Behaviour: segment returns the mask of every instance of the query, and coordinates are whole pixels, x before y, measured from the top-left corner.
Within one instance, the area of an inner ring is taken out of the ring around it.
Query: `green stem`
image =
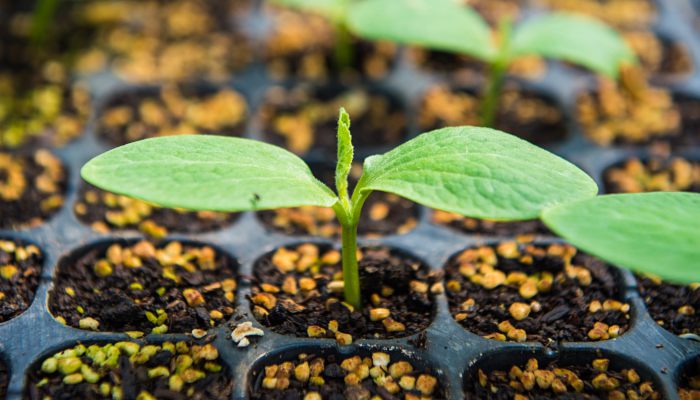
[[[349,207],[346,207],[343,202],[339,201],[333,207],[336,215],[341,225],[342,259],[342,266],[344,286],[344,297],[346,302],[351,305],[357,310],[360,310],[362,305],[359,275],[359,266],[357,258],[357,229],[363,205],[369,195],[369,191],[360,193],[357,189],[363,181],[361,177],[349,203]]]
[[[358,312],[361,308],[361,295],[359,275],[359,269],[357,257],[357,224],[342,225],[342,264],[344,287],[344,293],[345,301],[354,307]]]
[[[494,127],[498,105],[500,100],[500,96],[507,68],[507,63],[497,62],[492,64],[485,90],[482,95],[481,122],[482,125],[488,127]]]
[[[352,43],[353,39],[351,34],[345,24],[339,23],[336,26],[336,40],[334,50],[334,60],[335,66],[338,71],[343,71],[350,68],[353,58],[354,57]]]
[[[488,80],[482,93],[481,124],[488,127],[494,127],[497,111],[499,105],[501,93],[506,73],[510,62],[509,51],[509,44],[511,33],[511,22],[507,19],[503,19],[499,25],[500,47],[495,59],[490,66]]]

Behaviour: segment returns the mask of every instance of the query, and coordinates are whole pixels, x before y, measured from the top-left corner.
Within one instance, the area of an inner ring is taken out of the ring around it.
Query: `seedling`
[[[365,0],[354,4],[349,8],[348,26],[356,35],[370,39],[379,39],[468,55],[485,62],[491,69],[482,93],[480,116],[482,125],[493,126],[506,71],[516,58],[532,55],[564,60],[580,65],[617,79],[620,63],[635,62],[636,58],[619,34],[601,22],[581,16],[562,13],[553,13],[531,19],[520,25],[513,31],[510,20],[502,20],[496,33],[492,33],[486,22],[473,9],[454,0]]]
[[[700,194],[677,192],[657,192],[653,193],[609,195],[572,202],[556,206],[543,211],[543,221],[555,232],[576,246],[616,265],[644,273],[652,274],[673,282],[686,283],[700,282]]]
[[[273,0],[277,3],[288,7],[310,12],[317,14],[325,18],[334,26],[335,34],[334,60],[336,67],[340,70],[348,68],[351,64],[354,57],[352,43],[352,37],[347,25],[347,18],[349,7],[354,0]]]
[[[393,193],[427,206],[478,218],[501,220],[524,220],[538,217],[542,209],[559,203],[595,196],[597,187],[593,180],[581,170],[559,157],[514,136],[488,128],[462,127],[445,128],[421,135],[384,154],[365,159],[362,174],[351,196],[348,190],[348,176],[353,158],[349,115],[341,109],[338,124],[338,142],[335,193],[313,176],[308,166],[297,156],[279,147],[249,139],[203,135],[172,136],[142,140],[112,150],[88,162],[80,172],[85,180],[106,190],[148,201],[164,206],[188,209],[236,212],[303,206],[332,207],[342,228],[342,259],[345,301],[359,309],[361,302],[357,257],[357,230],[363,205],[373,190]]]

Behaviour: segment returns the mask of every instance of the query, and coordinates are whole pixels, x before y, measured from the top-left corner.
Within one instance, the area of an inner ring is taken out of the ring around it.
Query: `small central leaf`
[[[183,135],[142,140],[116,148],[89,161],[81,170],[82,177],[89,182],[105,190],[151,202],[162,206],[195,210],[230,211],[228,212],[269,209],[310,205],[315,206],[330,207],[338,201],[331,190],[313,176],[308,166],[297,156],[281,148],[254,140],[210,135]]]
[[[337,150],[337,162],[335,176],[335,181],[337,192],[341,199],[348,199],[348,179],[354,155],[354,148],[352,143],[352,139],[350,131],[350,117],[343,107],[339,112],[339,116],[337,130],[337,137],[338,141]]]

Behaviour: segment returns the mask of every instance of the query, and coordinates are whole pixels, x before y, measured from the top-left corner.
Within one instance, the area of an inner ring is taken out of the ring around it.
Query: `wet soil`
[[[331,337],[342,342],[337,333],[349,334],[352,338],[377,338],[381,339],[407,336],[420,332],[430,324],[434,310],[431,290],[436,279],[420,261],[400,255],[387,249],[364,249],[359,263],[363,310],[356,310],[343,302],[340,252],[327,247],[310,244],[304,244],[294,248],[281,248],[257,261],[254,267],[255,282],[251,297],[256,318],[264,325],[281,334],[303,337]]]
[[[604,173],[605,189],[607,193],[635,193],[655,191],[677,191],[700,192],[700,162],[679,157],[671,158],[654,158],[643,160],[636,158],[629,159],[620,164],[608,168]]]
[[[147,241],[135,243],[117,242],[100,244],[87,249],[81,254],[71,255],[60,262],[53,289],[49,293],[49,309],[56,319],[70,326],[99,331],[114,332],[134,331],[138,333],[189,333],[194,329],[207,330],[222,323],[234,313],[235,276],[236,262],[208,246],[184,244],[177,241],[155,245]]]
[[[53,355],[45,360],[28,373],[28,384],[23,398],[35,400],[50,398],[55,400],[84,399],[107,399],[120,398],[132,400],[137,399],[207,400],[212,399],[226,400],[230,398],[233,384],[227,367],[219,359],[218,351],[212,344],[198,345],[185,342],[166,342],[161,345],[140,346],[133,342],[119,342],[115,344],[85,346],[81,344]],[[72,372],[72,364],[78,367],[76,372]]]
[[[5,322],[15,317],[27,309],[32,303],[40,278],[43,260],[43,256],[38,248],[33,245],[25,245],[13,241],[0,239],[0,322]],[[0,369],[0,375],[4,372]],[[2,383],[0,377],[0,388]]]
[[[539,94],[510,87],[505,89],[501,97],[501,103],[496,119],[495,128],[510,133],[538,145],[552,144],[564,140],[567,135],[567,129],[564,118],[563,111],[551,100]],[[435,86],[427,91],[422,101],[419,114],[419,126],[423,132],[449,126],[471,125],[480,126],[479,117],[480,99],[472,89],[462,88],[450,88],[443,86]]]
[[[700,294],[699,285],[681,285],[666,283],[655,277],[637,275],[638,288],[650,315],[660,326],[677,335],[688,334],[700,335]]]
[[[114,146],[121,145],[146,138],[180,134],[192,134],[196,133],[239,136],[244,133],[248,115],[248,108],[245,98],[235,90],[230,88],[217,89],[205,89],[201,87],[168,85],[159,89],[142,89],[118,93],[110,99],[98,118],[98,135]]]
[[[411,361],[399,360],[392,360],[388,354],[379,352],[364,357],[358,356],[340,356],[333,354],[323,356],[315,354],[300,354],[298,359],[277,364],[266,365],[264,370],[259,370],[249,390],[251,400],[275,400],[330,399],[334,400],[379,398],[380,399],[419,399],[442,399],[444,394],[435,376],[425,369],[412,365]],[[373,379],[374,375],[380,377],[386,375],[386,379]]]
[[[458,214],[437,210],[433,210],[432,222],[441,225],[445,226],[466,234],[513,237],[521,235],[535,234],[544,235],[554,235],[543,223],[538,220],[526,221],[502,222],[465,217]]]
[[[460,253],[447,263],[446,288],[452,315],[464,328],[478,335],[495,340],[520,342],[535,341],[546,344],[603,340],[616,337],[624,333],[630,326],[629,305],[623,302],[614,270],[595,258],[578,252],[572,246],[555,244],[544,246],[512,242],[502,242],[496,246],[484,246],[468,249]]]
[[[163,238],[171,232],[186,233],[197,233],[218,230],[232,223],[237,219],[238,215],[218,212],[204,211],[196,212],[158,207],[145,202],[106,192],[84,182],[79,191],[79,199],[74,206],[74,212],[80,221],[89,225],[98,232],[105,233],[115,230],[136,229],[153,238]]]
[[[8,228],[33,227],[39,225],[51,217],[63,204],[64,196],[67,186],[65,171],[61,161],[47,150],[42,149],[31,153],[10,153],[0,152],[0,228]]]
[[[343,106],[352,117],[352,128],[353,142],[357,152],[376,147],[392,147],[398,144],[405,138],[407,130],[407,115],[397,97],[382,89],[364,87],[360,86],[351,89],[335,84],[316,86],[301,84],[290,88],[276,87],[268,91],[260,111],[263,132],[267,135],[266,139],[295,153],[304,155],[314,150],[327,154],[336,154],[338,107]]]
[[[613,370],[608,368],[610,359],[599,358],[589,364],[581,365],[560,365],[553,363],[540,369],[536,359],[530,359],[526,364],[514,365],[509,369],[489,371],[478,370],[471,379],[466,380],[466,400],[486,400],[537,399],[537,400],[556,399],[598,400],[620,398],[653,399],[661,399],[661,394],[657,392],[650,381],[644,381],[634,369]]]

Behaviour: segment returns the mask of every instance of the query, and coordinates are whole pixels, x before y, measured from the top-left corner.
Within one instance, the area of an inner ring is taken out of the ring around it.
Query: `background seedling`
[[[620,266],[644,273],[652,274],[673,282],[686,283],[700,282],[700,194],[677,192],[655,192],[653,193],[609,195],[577,201],[547,209],[543,213],[542,220],[554,231],[576,246],[588,252]]]
[[[617,79],[619,65],[625,62],[635,62],[635,55],[618,34],[603,23],[586,17],[562,13],[553,13],[531,19],[513,29],[510,21],[504,20],[499,24],[498,33],[494,35],[485,21],[473,9],[454,0],[365,0],[354,4],[349,8],[348,25],[352,32],[364,38],[386,40],[468,55],[483,61],[489,66],[490,71],[482,93],[481,125],[493,126],[499,99],[506,71],[512,62],[522,56],[534,55],[563,60],[577,64]]]
[[[243,211],[302,206],[332,207],[342,227],[342,254],[345,300],[356,308],[360,307],[360,290],[357,257],[357,229],[363,204],[373,190],[393,193],[427,206],[478,218],[501,220],[524,220],[538,217],[544,208],[560,203],[593,196],[597,193],[597,186],[591,178],[575,166],[553,154],[511,135],[487,128],[465,127],[446,128],[423,134],[385,154],[369,157],[364,161],[363,172],[351,196],[348,191],[348,175],[353,157],[349,115],[341,109],[338,125],[338,159],[336,171],[336,193],[315,178],[304,161],[282,148],[249,139],[201,135],[189,135],[147,139],[120,147],[103,154],[88,162],[81,171],[83,178],[101,188],[161,205],[196,210]]]
[[[288,7],[315,13],[324,17],[333,24],[335,33],[334,61],[337,68],[341,70],[348,68],[351,64],[354,57],[352,43],[352,37],[347,25],[347,18],[349,7],[354,0],[274,0],[274,2]]]

